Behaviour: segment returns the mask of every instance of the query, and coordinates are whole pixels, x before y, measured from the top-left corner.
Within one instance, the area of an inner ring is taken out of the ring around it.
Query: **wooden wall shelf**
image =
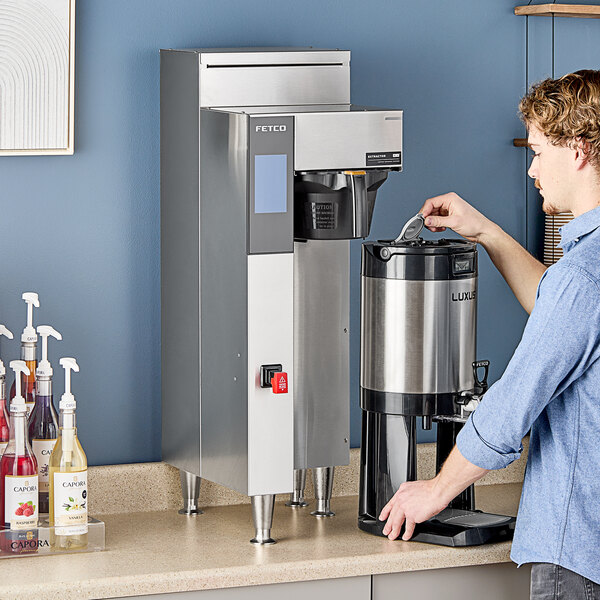
[[[513,141],[513,145],[516,147],[528,147],[528,138],[514,138]]]
[[[563,4],[539,4],[537,5],[516,6],[514,10],[515,15],[538,16],[552,16],[563,17],[586,18],[600,18],[600,5]]]

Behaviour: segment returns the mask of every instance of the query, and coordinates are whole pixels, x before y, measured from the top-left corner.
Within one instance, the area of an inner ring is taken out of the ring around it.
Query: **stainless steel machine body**
[[[349,239],[367,236],[377,189],[390,171],[402,169],[402,111],[351,106],[349,52],[336,50],[253,48],[247,49],[161,50],[161,205],[162,437],[163,459],[180,469],[258,498],[291,491],[306,480],[298,470],[323,467],[323,490],[328,491],[334,467],[349,462]],[[270,500],[257,499],[254,513],[258,544],[270,539]],[[278,372],[287,374],[287,393],[275,393],[271,383]],[[194,493],[184,488],[184,498]]]
[[[391,276],[372,277],[364,275],[361,279],[362,288],[361,351],[361,385],[364,389],[397,394],[450,394],[472,389],[474,384],[472,364],[476,355],[476,311],[477,275],[474,271],[460,278],[411,280],[403,278],[406,272],[406,255],[394,255],[391,259],[398,278]],[[459,260],[474,259],[473,253],[466,247],[462,253],[457,255]],[[372,248],[365,246],[365,253]]]

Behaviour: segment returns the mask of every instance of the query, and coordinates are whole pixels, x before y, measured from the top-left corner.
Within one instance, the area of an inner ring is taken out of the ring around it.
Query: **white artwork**
[[[73,154],[74,43],[75,0],[0,0],[0,154]]]

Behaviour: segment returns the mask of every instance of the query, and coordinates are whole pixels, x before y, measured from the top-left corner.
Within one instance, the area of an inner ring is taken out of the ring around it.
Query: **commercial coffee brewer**
[[[385,523],[378,520],[378,515],[402,483],[416,479],[416,419],[421,416],[424,429],[430,429],[434,420],[437,424],[436,466],[438,471],[454,446],[457,435],[487,388],[488,361],[476,361],[477,284],[477,245],[464,240],[452,239],[423,240],[419,235],[423,227],[423,219],[420,214],[407,222],[396,240],[363,244],[361,271],[361,362],[360,385],[362,416],[361,470],[360,475],[359,528],[381,536]],[[513,517],[485,513],[475,510],[474,488],[472,484],[435,517],[416,526],[412,540],[454,546],[464,546],[511,539],[515,522]]]
[[[161,50],[161,213],[162,439],[163,459],[181,470],[185,514],[197,513],[201,477],[251,496],[255,531],[254,543],[270,544],[274,494],[290,494],[290,506],[303,506],[306,469],[313,468],[317,516],[333,516],[330,503],[335,466],[349,463],[349,240],[368,236],[377,191],[391,171],[402,170],[402,111],[361,107],[350,105],[350,52],[337,50],[253,48]]]

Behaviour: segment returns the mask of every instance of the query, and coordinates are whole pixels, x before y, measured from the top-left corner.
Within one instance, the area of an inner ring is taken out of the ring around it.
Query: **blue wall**
[[[64,341],[52,344],[50,356],[55,366],[57,394],[63,391],[58,356],[76,356],[82,371],[72,379],[78,402],[80,435],[91,464],[160,460],[159,151],[159,48],[178,47],[276,45],[338,47],[352,50],[352,98],[355,103],[404,108],[405,112],[405,173],[392,175],[380,193],[372,230],[373,239],[396,235],[402,223],[417,211],[426,197],[452,190],[462,194],[519,240],[525,237],[525,177],[523,152],[512,148],[511,139],[523,135],[515,110],[525,87],[525,20],[512,14],[512,2],[379,0],[317,1],[219,0],[77,0],[76,107],[75,155],[71,157],[4,157],[0,158],[1,250],[0,320],[15,332],[17,340],[0,346],[5,362],[18,356],[18,340],[26,312],[19,294],[32,289],[40,294],[41,306],[35,317],[36,324],[51,324],[63,333]],[[499,377],[519,338],[526,316],[482,252],[479,305],[479,357],[492,359],[492,378]],[[352,247],[352,445],[359,444],[358,369],[359,242]]]

